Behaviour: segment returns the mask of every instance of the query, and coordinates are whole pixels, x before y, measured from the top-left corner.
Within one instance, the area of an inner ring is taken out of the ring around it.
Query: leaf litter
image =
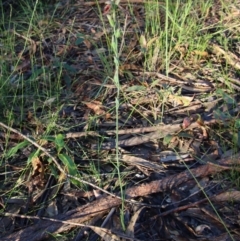
[[[21,61],[14,68],[14,74],[9,81],[10,86],[22,94],[22,88],[31,93],[34,81],[42,94],[60,79],[59,95],[61,109],[56,108],[58,98],[50,98],[44,95],[38,100],[18,95],[16,98],[24,98],[24,107],[20,112],[18,106],[10,107],[14,129],[21,129],[22,136],[1,128],[1,150],[9,149],[7,153],[0,154],[5,163],[1,168],[1,213],[0,230],[1,240],[52,240],[51,235],[65,234],[69,240],[97,239],[94,232],[103,240],[191,240],[239,240],[238,204],[239,200],[239,132],[239,95],[240,83],[238,79],[239,49],[234,41],[225,49],[214,35],[205,51],[197,49],[191,50],[189,44],[175,45],[175,57],[171,58],[169,75],[165,74],[158,48],[154,49],[149,71],[146,71],[145,54],[157,41],[156,37],[140,34],[145,25],[143,16],[144,10],[143,1],[132,1],[132,10],[128,8],[129,2],[121,1],[119,17],[122,28],[127,15],[134,18],[128,22],[124,37],[124,45],[122,51],[121,79],[118,126],[116,126],[116,114],[115,103],[116,89],[109,77],[113,76],[113,63],[111,53],[107,45],[107,39],[111,31],[106,18],[99,18],[96,2],[80,2],[72,5],[68,3],[62,3],[68,11],[75,11],[69,15],[61,5],[55,12],[65,17],[64,22],[56,18],[50,19],[46,16],[39,24],[43,39],[38,41],[36,35],[31,37],[17,29],[8,32],[16,37],[19,43],[15,50]],[[217,1],[204,18],[204,26],[201,34],[214,31],[222,24],[228,30],[227,34],[237,41],[238,26],[235,20],[239,15],[239,4],[230,2],[227,11],[222,11],[221,3]],[[119,155],[121,177],[124,188],[124,210],[121,209],[122,201],[116,167],[116,147]],[[41,155],[34,156],[36,148],[27,144],[24,135],[45,146]],[[45,130],[48,123],[46,116],[49,111],[55,114],[56,120],[50,134]],[[58,158],[64,168],[60,170],[51,159],[51,153]],[[227,172],[237,175],[234,186],[225,174]],[[224,79],[219,73],[222,66],[230,67]],[[111,9],[100,0],[100,7],[106,15]],[[68,173],[88,182],[84,184],[76,180],[72,181]],[[4,58],[12,69],[12,61],[8,52]],[[122,213],[126,229],[125,233],[120,218]],[[26,165],[27,159],[31,160],[31,166]],[[211,67],[207,66],[208,61],[213,62]],[[29,61],[33,55],[35,58],[34,62]],[[235,90],[236,95],[231,94],[230,90]],[[25,39],[27,48],[22,47]],[[44,31],[47,25],[50,32]],[[107,194],[112,192],[116,197]],[[78,227],[86,225],[85,229]],[[24,81],[24,85],[18,84]]]

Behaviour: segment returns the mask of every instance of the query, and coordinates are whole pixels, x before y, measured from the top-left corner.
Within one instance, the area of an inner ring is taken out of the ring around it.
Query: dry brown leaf
[[[143,209],[145,209],[145,207],[141,207],[132,217],[127,228],[126,233],[128,235],[130,236],[128,237],[135,238],[134,232],[134,228],[139,217]]]
[[[56,49],[57,49],[56,55],[58,56],[62,56],[60,55],[64,54],[71,49],[71,46],[63,45],[58,45]]]
[[[32,179],[33,185],[41,188],[44,186],[44,167],[42,163],[38,157],[33,157],[35,158],[32,158],[31,162],[33,169],[32,175]]]
[[[33,175],[40,175],[42,178],[44,175],[44,168],[42,163],[39,159],[38,157],[36,157],[32,158],[32,161],[31,161],[33,169]]]
[[[203,132],[202,136],[203,134],[203,139],[207,139],[208,138],[208,134],[206,128],[203,126],[201,126],[201,128]]]
[[[144,35],[142,34],[139,39],[140,44],[141,48],[147,50],[148,47],[147,42],[147,41]]]
[[[185,117],[182,124],[182,128],[185,129],[191,125],[191,119],[189,117]]]
[[[179,105],[184,106],[189,106],[192,101],[194,98],[194,96],[191,97],[187,96],[182,96],[174,95],[170,94],[168,97],[168,101],[172,103],[174,107],[181,106]]]
[[[123,64],[119,66],[120,71],[129,70],[140,70],[139,66],[134,64]]]
[[[168,148],[171,149],[175,149],[179,144],[179,140],[178,136],[172,136],[172,137],[168,145]]]
[[[197,50],[194,50],[192,53],[201,57],[208,57],[209,54],[207,53],[209,52]]]
[[[110,230],[104,228],[96,227],[91,226],[91,229],[96,233],[105,241],[121,241],[121,238],[112,233]]]
[[[89,50],[91,47],[91,42],[89,40],[85,39],[84,42],[84,43]]]
[[[106,113],[105,116],[105,120],[107,120],[111,118],[111,114],[110,113]]]
[[[188,45],[186,44],[181,44],[183,45],[178,45],[175,47],[176,51],[178,51],[180,54],[180,60],[184,58],[187,54],[188,50]]]
[[[89,108],[94,111],[94,113],[98,115],[103,115],[107,113],[103,110],[103,107],[101,103],[102,102],[97,101],[93,101],[91,102],[84,102],[85,105]]]

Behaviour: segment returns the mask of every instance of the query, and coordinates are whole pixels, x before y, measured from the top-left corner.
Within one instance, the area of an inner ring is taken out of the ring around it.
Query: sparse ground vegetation
[[[240,0],[179,1],[160,0],[73,1],[55,1],[24,0],[18,1],[2,0],[0,6],[0,236],[2,241],[17,240],[23,241],[52,240],[240,240],[239,208],[240,196],[240,117]]]

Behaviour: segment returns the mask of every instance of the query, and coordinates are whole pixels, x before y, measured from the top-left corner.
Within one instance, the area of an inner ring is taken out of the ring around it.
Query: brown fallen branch
[[[115,131],[117,130],[99,131],[94,131],[74,132],[70,132],[65,134],[64,138],[68,139],[73,138],[78,138],[88,136],[96,136],[107,135],[109,136],[116,135],[116,133],[119,135],[136,134],[140,134],[152,132],[160,131],[171,128],[175,128],[176,125],[179,130],[179,124],[175,124],[175,125],[161,125],[145,127],[136,128],[126,129]],[[23,140],[24,138],[17,134],[7,134],[3,132],[0,132],[0,137],[12,139],[17,140]],[[56,136],[49,135],[46,137],[54,137]],[[33,136],[29,135],[27,136],[33,138]]]
[[[208,92],[212,90],[213,88],[210,86],[206,85],[201,87],[196,85],[197,86],[189,86],[187,82],[188,81],[179,80],[175,78],[163,75],[163,74],[156,72],[143,72],[142,75],[153,77],[157,78],[158,79],[160,83],[165,82],[167,82],[173,85],[178,86],[188,91],[195,92]],[[132,73],[139,74],[139,72],[138,72],[134,72]]]
[[[100,131],[94,131],[74,132],[65,133],[64,138],[68,139],[73,138],[78,138],[88,136],[97,136],[106,135],[110,136],[118,134],[119,135],[136,134],[140,134],[152,132],[153,133],[166,131],[166,129],[172,132],[181,130],[181,128],[179,124],[172,124],[166,125],[162,124],[164,125],[151,126],[147,127],[134,128],[121,130],[115,131],[117,130],[111,130],[102,132]],[[14,140],[23,140],[25,139],[21,134],[23,133],[19,132],[18,132],[14,134],[4,133],[6,132],[0,132],[0,137],[4,138],[8,138]],[[212,121],[205,121],[204,124],[206,126],[214,124],[222,124],[218,121],[214,119],[210,120]],[[189,128],[193,128],[197,127],[192,124]],[[49,135],[44,137],[52,137],[54,138],[56,136]],[[30,135],[27,136],[33,139],[34,139],[34,137]],[[158,138],[162,138],[160,137],[158,136]],[[186,109],[185,112],[187,112]]]
[[[70,132],[65,134],[64,138],[68,139],[73,138],[78,138],[88,136],[96,136],[107,135],[109,136],[116,135],[116,133],[119,135],[135,134],[146,133],[164,130],[164,129],[169,128],[167,127],[171,125],[159,125],[155,126],[145,127],[126,129],[122,130],[115,131],[117,130],[110,130],[101,132],[101,131],[94,131],[74,132]],[[7,138],[15,140],[23,140],[24,138],[17,134],[7,134],[3,132],[0,132],[0,137]],[[56,136],[49,135],[46,137],[54,137]],[[29,135],[28,136],[32,138],[34,137],[30,135]]]
[[[74,132],[68,133],[64,136],[68,139],[71,138],[76,138],[90,135],[91,136],[100,136],[101,134],[105,134],[110,136],[112,135],[116,135],[116,133],[119,135],[135,134],[152,132],[159,131],[166,129],[167,128],[165,127],[169,125],[159,125],[157,126],[144,127],[127,129],[121,130],[117,130],[119,131],[113,130],[105,131],[101,133],[101,131],[99,132],[94,131],[82,132]]]
[[[183,130],[183,129],[181,125],[179,124],[175,124],[171,125],[159,126],[159,129],[153,132],[148,133],[141,136],[136,136],[129,138],[125,140],[119,140],[117,143],[118,148],[119,147],[123,147],[139,145],[151,141],[158,139],[164,138],[166,136],[170,134],[176,134],[182,130]],[[101,149],[112,149],[116,148],[116,143],[117,142],[113,141],[111,142],[102,143],[100,147]],[[184,129],[185,130],[187,130],[199,127],[200,125],[196,122],[194,123],[192,123],[188,128]],[[93,149],[95,149],[99,148],[99,146],[100,145],[94,144],[90,147]]]
[[[93,6],[99,4],[107,4],[107,1],[103,0],[101,0],[97,2],[93,1],[88,2],[80,1],[80,5],[78,2],[78,4],[75,4],[75,6],[81,5],[82,7],[82,5],[89,6]],[[145,3],[145,0],[120,0],[120,4],[130,4],[128,3],[136,4],[136,3],[138,4]],[[164,2],[159,2],[159,4],[164,4]]]
[[[140,134],[152,132],[163,131],[167,129],[174,131],[175,130],[179,131],[181,129],[179,124],[174,124],[166,125],[162,124],[164,125],[151,126],[147,127],[134,128],[121,130],[115,131],[117,130],[111,130],[102,132],[100,131],[94,131],[74,132],[70,132],[65,134],[64,138],[68,139],[72,138],[76,138],[88,136],[97,136],[106,135],[110,136],[118,134],[119,135],[136,134]],[[18,134],[8,134],[1,132],[0,133],[0,137],[13,139],[18,140],[23,140],[24,138]],[[46,137],[56,137],[50,135]],[[33,138],[33,136],[29,135],[27,136]]]
[[[122,201],[118,198],[110,196],[103,196],[103,197],[88,204],[70,211],[65,214],[57,215],[54,219],[62,220],[64,223],[48,221],[41,221],[37,224],[11,234],[1,238],[1,241],[37,241],[45,239],[51,234],[55,234],[64,232],[76,226],[72,223],[83,223],[97,215],[101,213],[103,214],[107,212],[112,208],[120,205]],[[186,171],[179,174],[172,175],[168,177],[137,186],[132,187],[126,190],[125,197],[127,200],[135,198],[140,196],[144,196],[155,193],[160,192],[164,192],[168,190],[175,188],[181,184],[186,182],[191,179],[215,174],[223,171],[232,169],[232,165],[236,166],[240,164],[240,152],[233,158],[226,158],[216,161],[216,164],[211,163],[192,169]],[[71,222],[72,224],[68,223],[68,225],[65,221]]]

